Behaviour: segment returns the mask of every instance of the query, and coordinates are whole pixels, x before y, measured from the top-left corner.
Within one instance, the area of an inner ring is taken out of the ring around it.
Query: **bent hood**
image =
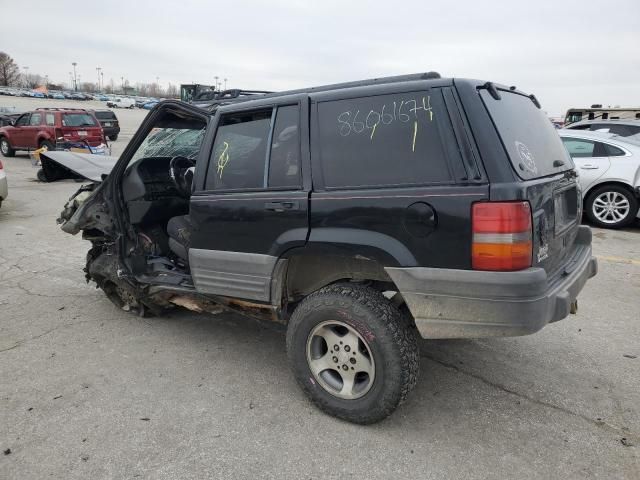
[[[118,159],[117,157],[64,151],[47,151],[40,154],[43,169],[48,176],[48,172],[54,169],[58,170],[58,175],[55,175],[56,179],[69,177],[60,176],[59,168],[54,168],[59,166],[63,167],[79,177],[87,179],[94,182],[101,182],[104,176],[109,174],[115,165]]]

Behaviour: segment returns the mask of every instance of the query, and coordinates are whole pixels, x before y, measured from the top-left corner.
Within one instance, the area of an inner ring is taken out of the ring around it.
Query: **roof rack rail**
[[[195,99],[190,102],[202,107],[212,109],[228,103],[233,103],[253,100],[253,95],[258,94],[262,94],[269,98],[304,93],[313,93],[334,90],[399,82],[442,79],[441,75],[437,72],[433,71],[418,73],[376,78],[347,82],[293,90],[274,92],[243,90],[237,90],[239,93],[234,96],[223,96],[228,92],[235,92],[234,90],[219,92],[214,92],[217,96],[213,95],[209,98]]]
[[[190,103],[202,103],[213,104],[248,96],[274,93],[270,91],[256,90],[229,89],[221,91],[209,90],[200,93],[197,97],[192,99]]]
[[[87,111],[87,109],[83,108],[63,107],[38,107],[40,108],[36,108],[36,111],[42,110],[49,111],[70,111],[68,110],[77,111]]]

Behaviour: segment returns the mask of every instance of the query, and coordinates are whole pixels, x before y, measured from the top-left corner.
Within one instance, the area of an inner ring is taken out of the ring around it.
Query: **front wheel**
[[[15,151],[10,145],[7,139],[3,137],[4,138],[0,138],[0,151],[4,157],[14,157],[15,155]]]
[[[638,201],[634,195],[628,190],[621,186],[615,185],[604,185],[593,190],[588,196],[585,202],[585,211],[590,221],[597,226],[603,228],[621,228],[630,224],[634,219],[638,211]]]
[[[332,415],[354,423],[365,424],[375,423],[389,416],[404,400],[417,381],[419,362],[416,334],[411,322],[388,300],[378,291],[358,284],[338,283],[324,288],[304,299],[294,312],[288,326],[287,337],[287,353],[291,367],[301,388],[320,409]]]

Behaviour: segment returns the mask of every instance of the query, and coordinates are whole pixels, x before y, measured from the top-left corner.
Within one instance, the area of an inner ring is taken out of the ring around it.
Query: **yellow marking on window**
[[[229,161],[229,156],[228,152],[229,148],[229,144],[227,142],[223,142],[224,146],[223,150],[219,156],[217,164],[217,172],[219,176],[220,180],[222,177],[223,171]]]
[[[412,152],[415,152],[415,144],[417,132],[417,121],[414,121],[413,139],[412,144]]]
[[[373,126],[370,138],[371,141],[373,137],[377,126],[377,123]]]

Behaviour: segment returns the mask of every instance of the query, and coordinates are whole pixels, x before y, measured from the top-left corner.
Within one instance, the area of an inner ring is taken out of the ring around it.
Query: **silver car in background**
[[[616,134],[597,131],[563,129],[558,132],[578,171],[584,205],[584,212],[591,222],[600,228],[620,228],[632,224],[640,215],[639,209],[640,191],[640,135],[624,137]]]
[[[8,185],[6,173],[4,169],[4,166],[0,160],[0,205],[1,207],[3,201],[7,198],[8,194]]]

